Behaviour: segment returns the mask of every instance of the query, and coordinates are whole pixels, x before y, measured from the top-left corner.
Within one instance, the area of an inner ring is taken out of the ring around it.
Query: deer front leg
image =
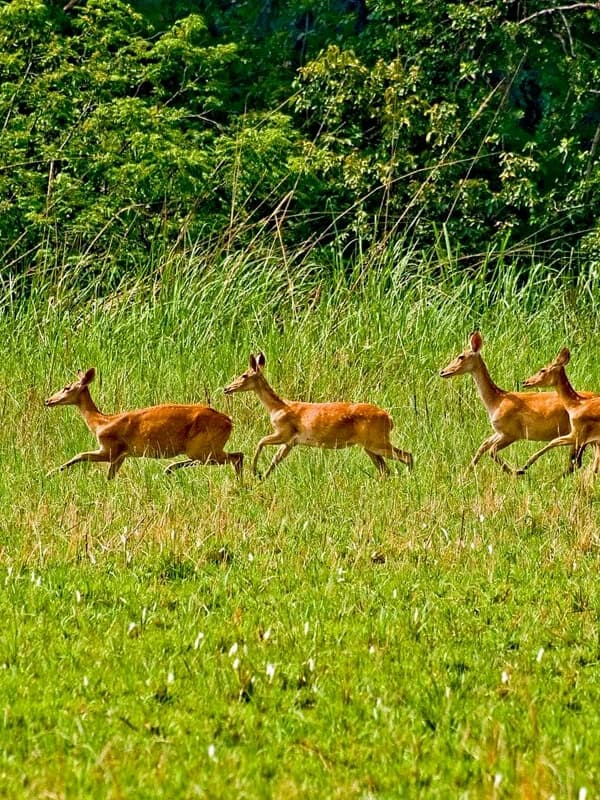
[[[273,470],[289,453],[294,446],[294,444],[290,442],[282,444],[282,445],[277,452],[272,461],[264,476],[265,480]]]
[[[491,458],[502,467],[504,471],[510,474],[515,474],[515,471],[502,459],[497,455],[497,451],[510,445],[515,440],[500,433],[494,433],[483,442],[472,459],[470,466],[474,468],[482,456],[489,451]]]
[[[259,442],[253,457],[252,466],[253,475],[257,475],[257,470],[258,458],[264,446],[278,444],[282,445],[287,443],[288,437],[278,431],[262,438]],[[268,473],[273,468],[273,464],[270,465]]]
[[[80,462],[111,462],[111,455],[109,451],[103,450],[97,450],[99,451],[82,452],[72,458],[60,466],[50,471],[47,475],[50,475],[56,472],[60,472]]]
[[[485,439],[476,452],[472,459],[470,463],[471,468],[474,468],[480,459],[490,448],[493,444],[498,435],[495,433],[486,439]]]
[[[492,444],[489,451],[489,455],[495,462],[499,464],[504,471],[514,476],[516,474],[516,470],[511,467],[501,458],[497,455],[498,451],[507,447],[515,441],[513,438],[498,434],[500,439]]]

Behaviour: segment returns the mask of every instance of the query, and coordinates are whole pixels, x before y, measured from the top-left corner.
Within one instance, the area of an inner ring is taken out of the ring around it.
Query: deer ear
[[[265,356],[262,352],[258,354],[256,362],[257,362],[257,366],[260,371],[266,364],[266,360]]]
[[[568,348],[563,348],[560,352],[555,361],[556,364],[563,366],[569,362],[570,358],[570,352]]]
[[[478,352],[481,348],[483,344],[482,336],[478,331],[474,331],[470,337],[470,345],[473,352]]]
[[[84,373],[80,372],[78,373],[81,379],[81,384],[85,386],[92,382],[95,378],[96,371],[94,367],[89,369]]]
[[[257,371],[257,362],[255,356],[251,353],[249,359],[249,364],[250,368],[254,371]]]

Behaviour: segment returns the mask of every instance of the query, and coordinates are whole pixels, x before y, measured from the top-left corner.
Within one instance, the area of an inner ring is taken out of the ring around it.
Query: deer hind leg
[[[169,475],[178,469],[202,465],[221,465],[227,463],[231,463],[238,478],[242,477],[244,454],[240,452],[232,453],[227,453],[223,452],[211,453],[205,456],[200,456],[177,462],[173,462],[165,468],[164,474]]]
[[[376,467],[381,475],[389,474],[389,469],[387,465],[383,456],[377,454],[365,448],[365,451]]]
[[[165,474],[169,474],[178,469],[201,465],[219,465],[231,463],[238,478],[242,477],[244,455],[240,452],[226,453],[223,448],[229,437],[229,431],[207,438],[206,432],[202,431],[187,442],[185,452],[188,458],[182,461],[169,464],[164,470]]]
[[[414,461],[412,453],[400,449],[392,445],[391,444],[392,452],[391,458],[401,461],[406,464],[409,470],[412,470]]]
[[[596,441],[588,441],[576,448],[576,454],[573,460],[580,467],[585,447],[589,445],[592,447],[594,454],[591,470],[594,475],[600,472],[600,442],[595,440]]]
[[[211,454],[211,456],[202,463],[211,465],[231,463],[234,469],[237,478],[242,479],[243,471],[244,454],[241,452],[227,453],[223,451]]]
[[[575,434],[572,432],[569,434],[555,438],[545,446],[531,456],[525,464],[521,468],[517,470],[517,474],[520,475],[524,474],[534,462],[538,460],[545,452],[556,447],[563,446],[573,446],[577,447],[577,440]]]
[[[169,475],[178,469],[185,468],[193,466],[197,466],[200,462],[196,460],[192,459],[187,459],[189,460],[174,462],[170,463],[164,470],[164,475]]]
[[[112,480],[121,467],[128,453],[124,452],[119,456],[111,462],[107,475],[107,480]]]
[[[593,445],[594,453],[594,458],[592,466],[592,470],[595,475],[600,471],[600,443],[594,441]],[[583,447],[580,448],[580,452],[583,451]]]
[[[410,470],[413,464],[413,457],[410,452],[399,449],[388,442],[387,444],[380,446],[374,446],[370,445],[369,451],[378,456],[400,461],[406,464]]]
[[[591,470],[594,475],[600,472],[600,442],[596,440],[587,441],[583,444],[578,446],[574,444],[571,450],[570,457],[570,467],[566,470],[565,475],[572,473],[576,469],[581,469],[584,450],[588,445],[592,448],[594,455]]]
[[[572,474],[576,470],[582,468],[583,453],[586,446],[577,447],[574,443],[570,449],[569,460],[569,467],[563,472],[563,477]],[[594,459],[594,465],[596,460],[596,455]]]
[[[243,468],[244,456],[243,452],[236,452],[232,453],[226,454],[229,462],[232,464],[236,475],[242,481],[243,473]]]

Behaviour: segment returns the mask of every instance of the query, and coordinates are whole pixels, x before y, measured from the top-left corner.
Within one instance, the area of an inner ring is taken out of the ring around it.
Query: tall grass
[[[30,276],[27,294],[5,285],[0,334],[3,433],[1,437],[0,608],[5,621],[0,638],[0,793],[13,797],[548,797],[589,798],[600,794],[598,709],[599,703],[598,490],[586,473],[560,480],[567,453],[551,452],[521,482],[504,475],[488,458],[473,472],[468,461],[490,427],[470,380],[443,381],[436,375],[478,326],[486,339],[485,356],[496,382],[511,389],[567,343],[574,351],[570,373],[576,387],[599,389],[597,278],[585,275],[578,284],[533,262],[528,275],[490,261],[468,274],[450,259],[390,247],[348,267],[334,251],[326,264],[310,252],[294,258],[271,248],[221,255],[192,251],[140,266],[139,273],[120,283],[96,265],[95,278],[53,267]],[[48,478],[45,473],[93,441],[73,408],[44,409],[41,401],[82,367],[96,366],[100,375],[92,394],[106,411],[165,401],[210,401],[235,419],[231,448],[250,454],[270,422],[254,396],[223,397],[221,387],[245,368],[249,351],[265,351],[268,379],[285,397],[370,400],[390,410],[395,421],[394,442],[416,455],[412,475],[399,465],[388,480],[379,480],[361,451],[322,452],[297,448],[266,482],[237,483],[230,467],[186,470],[167,478],[156,460],[128,460],[114,482],[106,482],[104,465],[82,465]],[[521,463],[536,445],[518,442],[506,451],[507,460]]]

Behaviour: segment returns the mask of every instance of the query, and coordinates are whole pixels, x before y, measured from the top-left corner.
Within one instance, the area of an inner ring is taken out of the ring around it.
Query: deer
[[[579,457],[587,444],[594,444],[595,454],[592,470],[594,474],[600,472],[600,396],[589,393],[580,393],[575,390],[566,375],[565,368],[570,359],[570,351],[564,347],[555,359],[532,376],[526,379],[523,385],[529,387],[541,387],[554,386],[569,418],[570,431],[555,437],[545,446],[532,455],[517,474],[523,475],[535,461],[551,449],[561,446],[570,446]]]
[[[458,375],[470,373],[474,379],[480,398],[487,411],[494,433],[483,441],[470,462],[473,469],[485,452],[507,472],[512,475],[523,474],[511,467],[497,453],[518,440],[549,441],[569,433],[570,427],[569,416],[558,393],[516,392],[503,390],[493,382],[481,354],[483,340],[479,330],[470,335],[469,346],[440,372],[441,378],[449,378]],[[582,450],[572,443],[569,466],[565,474],[569,474],[581,466]],[[593,397],[592,393],[585,393],[586,397]]]
[[[223,389],[226,395],[248,391],[254,391],[269,414],[275,432],[262,438],[258,443],[252,462],[252,471],[256,476],[259,456],[263,448],[268,445],[280,445],[265,474],[265,480],[277,465],[286,458],[295,446],[302,445],[330,449],[340,449],[355,445],[362,446],[380,474],[385,475],[390,472],[385,459],[393,459],[403,462],[411,470],[413,465],[413,454],[395,447],[390,440],[393,422],[389,414],[378,406],[366,403],[332,402],[318,403],[285,400],[278,396],[268,383],[263,373],[266,362],[264,354],[260,353],[249,357],[249,369]]]
[[[49,473],[62,471],[80,462],[109,462],[108,479],[113,479],[127,457],[171,458],[181,454],[188,455],[188,460],[174,462],[166,467],[165,474],[171,474],[174,470],[199,464],[216,465],[231,463],[237,476],[241,481],[243,466],[243,452],[227,453],[223,449],[232,432],[232,420],[226,415],[208,406],[197,404],[184,405],[166,404],[112,414],[105,414],[99,411],[90,394],[89,386],[95,378],[96,371],[93,367],[85,371],[77,371],[78,378],[44,401],[44,406],[76,405],[88,428],[97,438],[99,450],[79,453]]]

